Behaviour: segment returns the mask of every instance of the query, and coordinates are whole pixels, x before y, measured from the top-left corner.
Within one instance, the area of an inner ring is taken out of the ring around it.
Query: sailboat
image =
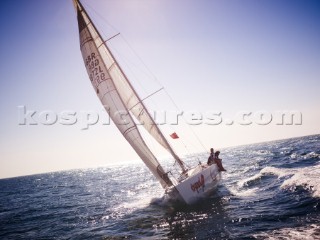
[[[221,178],[221,174],[216,164],[209,165],[198,163],[193,167],[187,167],[183,160],[178,156],[159,127],[155,122],[145,105],[143,99],[139,96],[121,67],[110,50],[107,43],[103,38],[88,14],[82,3],[78,0],[73,0],[77,15],[80,43],[80,48],[87,72],[95,92],[114,123],[118,129],[134,150],[165,190],[165,195],[191,205],[201,198],[208,196],[216,189]],[[174,177],[170,172],[166,172],[153,152],[151,151],[142,135],[137,122],[143,126],[150,136],[170,154],[179,167],[180,176]]]

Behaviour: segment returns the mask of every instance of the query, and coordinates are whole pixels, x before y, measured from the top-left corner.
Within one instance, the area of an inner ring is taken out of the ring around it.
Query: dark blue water
[[[320,239],[320,135],[304,137],[225,149],[220,154],[227,169],[217,193],[193,206],[187,206],[179,204],[172,205],[161,198],[163,193],[162,189],[143,164],[135,163],[128,165],[94,169],[59,172],[0,180],[0,239],[138,239],[142,238],[155,239]]]

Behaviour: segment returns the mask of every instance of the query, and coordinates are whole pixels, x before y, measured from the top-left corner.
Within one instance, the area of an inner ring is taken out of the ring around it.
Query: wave
[[[299,186],[303,187],[306,190],[311,192],[313,197],[317,197],[320,198],[320,164],[315,166],[300,168],[287,169],[283,168],[267,167],[261,170],[259,174],[264,175],[272,174],[278,176],[278,178],[282,178],[286,177],[287,179],[281,184],[280,188],[289,190],[293,191]]]
[[[259,239],[272,239],[295,240],[299,240],[304,239],[309,240],[318,239],[319,237],[320,226],[315,224],[311,224],[311,225],[300,227],[290,228],[286,228],[275,230],[268,232],[256,234],[253,235],[254,238]]]
[[[276,176],[283,181],[279,188],[288,190],[295,191],[298,186],[303,188],[311,193],[313,197],[320,198],[320,165],[315,166],[306,167],[300,168],[286,168],[266,167],[261,170],[256,174],[245,179],[241,180],[237,182],[237,188],[240,189],[247,187],[254,186],[257,182],[261,180],[262,177],[272,175]],[[232,189],[231,190],[234,195],[245,194],[242,196],[247,196],[249,192],[254,194],[255,190],[247,190],[243,191]]]
[[[278,175],[279,178],[294,174],[294,173],[289,170],[285,170],[280,168],[270,167],[265,167],[258,173],[245,179],[241,180],[237,183],[238,187],[243,188],[243,187],[247,187],[255,183],[259,180],[264,176],[269,175]]]

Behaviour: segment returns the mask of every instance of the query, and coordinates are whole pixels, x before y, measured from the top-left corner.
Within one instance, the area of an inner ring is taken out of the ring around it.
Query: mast
[[[133,92],[135,97],[137,98],[137,102],[133,106],[141,105],[141,109],[135,111],[135,110],[128,106],[127,107],[133,114],[142,124],[146,129],[159,143],[161,145],[169,152],[178,163],[183,172],[187,171],[183,162],[178,156],[173,149],[152,117],[149,111],[146,107],[143,101],[138,94],[125,73],[121,67],[106,43],[106,41],[104,41],[102,36],[98,30],[80,1],[78,0],[73,0],[75,5],[79,5],[81,7],[81,11],[85,11],[84,12],[90,23],[95,30],[99,37],[103,42],[102,44],[106,49],[110,55],[114,63],[117,67],[123,77],[124,77],[125,81]],[[147,126],[145,121],[151,122]],[[142,117],[145,112],[145,117]],[[102,46],[100,45],[98,48]],[[110,68],[111,69],[112,65]]]

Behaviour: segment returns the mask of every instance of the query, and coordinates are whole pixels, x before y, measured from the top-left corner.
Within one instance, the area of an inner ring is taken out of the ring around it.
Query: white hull
[[[181,180],[176,184],[174,186],[169,194],[172,197],[177,198],[177,197],[184,201],[185,203],[190,204],[195,203],[196,201],[209,195],[216,189],[221,179],[221,174],[216,164],[213,164],[209,166],[206,164],[202,164],[204,165],[199,165],[191,169],[187,172],[188,176]]]

